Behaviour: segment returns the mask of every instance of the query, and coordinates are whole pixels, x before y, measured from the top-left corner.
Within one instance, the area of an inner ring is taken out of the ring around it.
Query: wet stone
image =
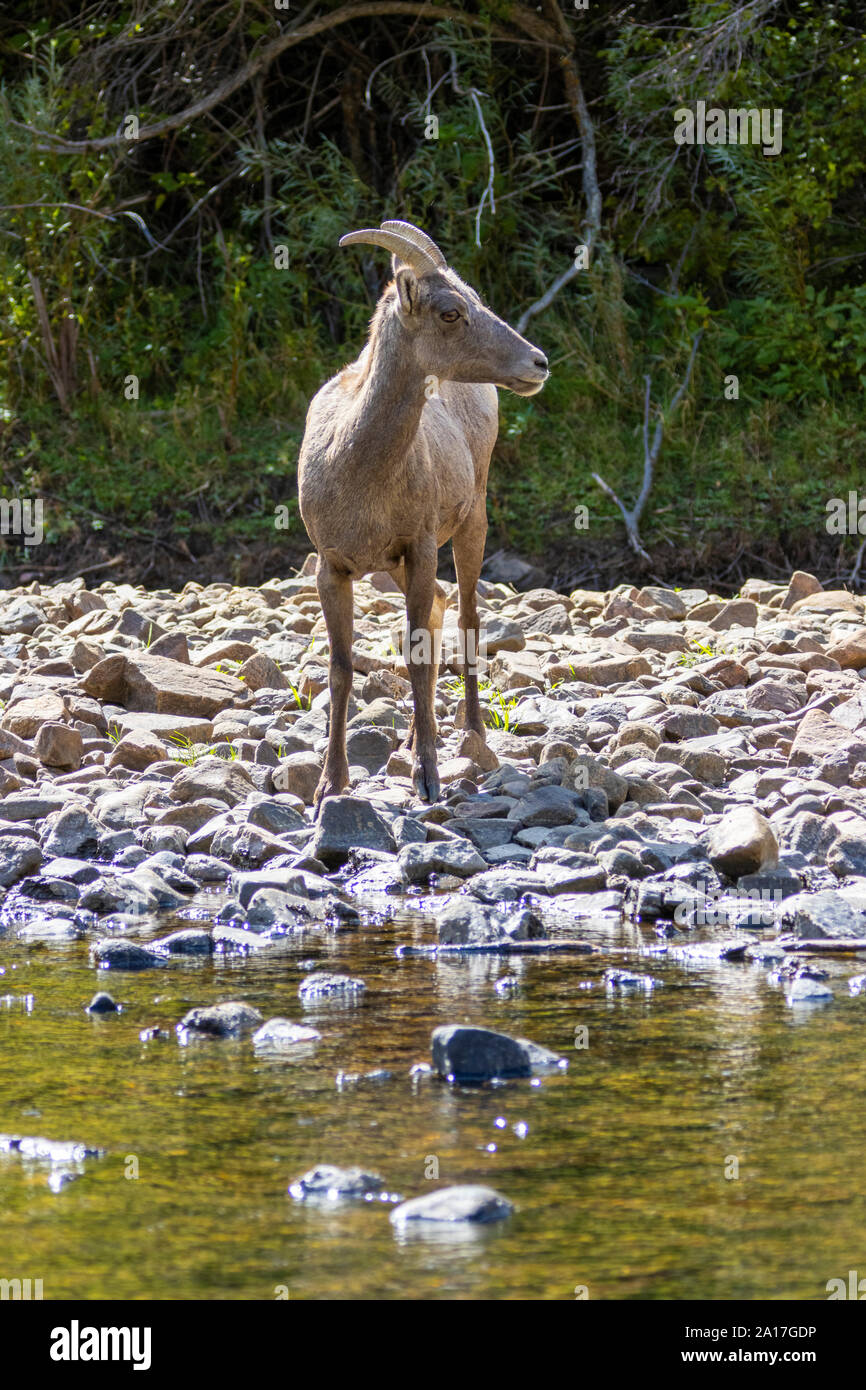
[[[112,996],[106,992],[100,991],[95,994],[87,1006],[85,1011],[91,1014],[103,1014],[120,1012],[118,1006]]]
[[[360,979],[343,974],[327,972],[315,972],[305,977],[298,989],[299,998],[304,1002],[313,1002],[323,999],[337,998],[342,999],[354,999],[366,991],[366,984]]]
[[[435,1029],[432,1038],[432,1061],[437,1073],[447,1081],[476,1083],[497,1079],[527,1077],[539,1072],[566,1068],[567,1061],[551,1051],[525,1039],[517,1038],[485,1028],[466,1025],[445,1025]]]
[[[377,1194],[384,1188],[384,1180],[377,1174],[365,1171],[359,1167],[343,1168],[332,1165],[322,1164],[310,1170],[290,1184],[288,1192],[295,1200],[302,1201],[306,1200],[332,1202],[342,1200],[363,1199],[370,1195]]]
[[[513,1213],[513,1204],[493,1189],[479,1185],[460,1185],[438,1190],[404,1202],[393,1210],[390,1219],[395,1226],[402,1227],[427,1223],[450,1223],[469,1222],[479,1224],[488,1224],[505,1219]]]
[[[164,967],[167,963],[165,957],[158,952],[148,947],[125,939],[112,937],[97,940],[91,948],[92,956],[101,969],[115,969],[131,971]]]
[[[261,1012],[242,1001],[226,1001],[215,1005],[193,1008],[184,1017],[177,1026],[178,1035],[182,1038],[184,1034],[190,1033],[216,1037],[238,1037],[251,1032],[263,1022]]]

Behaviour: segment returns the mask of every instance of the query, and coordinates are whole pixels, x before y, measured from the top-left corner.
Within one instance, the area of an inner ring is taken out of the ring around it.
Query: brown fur
[[[476,587],[483,557],[487,526],[485,497],[489,464],[498,429],[497,383],[526,396],[540,390],[548,374],[545,356],[485,307],[475,292],[447,268],[416,270],[397,261],[395,279],[386,288],[372,318],[368,340],[359,358],[320,389],[310,405],[299,461],[299,498],[302,517],[318,554],[317,583],[330,640],[330,709],[328,753],[314,803],[345,790],[349,782],[345,743],[346,714],[352,682],[353,581],[373,571],[389,571],[407,596],[407,662],[413,691],[413,778],[420,797],[433,801],[438,795],[434,708],[440,629],[447,600],[436,580],[437,548],[451,538],[459,592],[459,622],[468,654],[477,650]],[[484,736],[474,663],[465,662],[466,726]],[[429,659],[408,660],[417,633],[426,632]],[[456,312],[460,315],[452,324],[441,316]]]

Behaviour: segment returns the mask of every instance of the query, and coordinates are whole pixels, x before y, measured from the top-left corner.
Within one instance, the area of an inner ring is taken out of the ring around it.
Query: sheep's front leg
[[[353,678],[352,645],[353,629],[353,585],[351,579],[339,573],[320,555],[317,569],[316,582],[328,633],[330,646],[329,679],[330,706],[329,717],[329,743],[323,772],[314,795],[314,805],[317,811],[325,797],[341,794],[349,786],[349,772],[346,751],[346,719]]]
[[[463,663],[465,694],[465,727],[476,732],[484,739],[486,734],[479,701],[477,663],[479,636],[477,601],[477,586],[482,566],[487,528],[486,503],[482,494],[459,531],[452,537],[452,547],[459,594],[459,608],[458,619],[463,649]]]
[[[436,649],[439,628],[430,623],[436,592],[436,574],[437,548],[435,538],[429,535],[412,545],[405,558],[407,625],[405,657],[413,693],[414,715],[413,780],[418,796],[431,803],[439,797],[440,786],[436,763],[435,740],[436,729],[434,708],[435,678],[439,654]]]

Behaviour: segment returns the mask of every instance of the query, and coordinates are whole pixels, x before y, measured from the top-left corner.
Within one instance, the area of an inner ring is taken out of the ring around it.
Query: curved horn
[[[395,233],[411,241],[434,260],[438,268],[446,268],[447,264],[446,258],[434,241],[428,235],[412,224],[401,220],[389,220],[381,223],[381,229]]]
[[[393,253],[420,276],[437,270],[437,265],[433,258],[413,242],[401,235],[379,229],[364,229],[349,233],[340,238],[339,246],[359,243],[379,246]]]

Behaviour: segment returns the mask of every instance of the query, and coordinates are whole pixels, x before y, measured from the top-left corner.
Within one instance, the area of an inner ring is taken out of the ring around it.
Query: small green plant
[[[692,640],[690,644],[693,651],[681,653],[679,658],[678,665],[689,668],[694,666],[703,661],[714,658],[718,654],[711,644],[707,644]]]
[[[122,732],[117,725],[111,725],[108,729],[107,736],[111,743],[115,745],[119,742],[122,736]]]
[[[515,732],[517,725],[512,723],[512,714],[518,702],[518,697],[514,696],[509,699],[488,680],[479,681],[479,689],[488,694],[487,726],[494,729],[509,732]]]
[[[178,733],[173,733],[168,736],[168,742],[173,745],[169,755],[191,767],[198,757],[195,747],[188,736]]]

